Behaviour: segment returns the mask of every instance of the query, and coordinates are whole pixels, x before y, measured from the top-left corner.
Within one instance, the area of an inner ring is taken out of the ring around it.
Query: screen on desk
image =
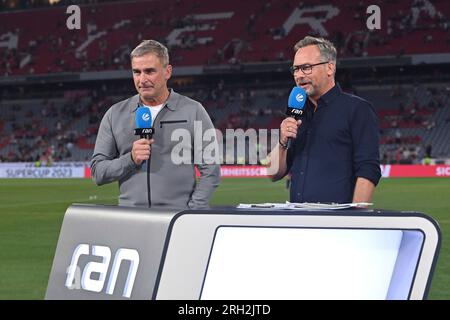
[[[200,297],[202,299],[362,299],[408,299],[424,239],[422,232],[412,230],[376,229],[302,228],[296,227],[288,228],[266,227],[222,227],[217,228],[213,243]]]

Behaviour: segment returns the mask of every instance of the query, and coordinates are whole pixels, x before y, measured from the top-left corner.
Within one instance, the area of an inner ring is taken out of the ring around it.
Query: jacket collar
[[[174,111],[178,109],[180,105],[179,106],[179,101],[181,97],[181,95],[175,92],[173,89],[169,88],[169,93],[170,91],[169,97],[165,104],[165,105],[169,110]],[[130,113],[134,113],[141,103],[140,100],[139,94],[134,95],[136,96],[131,97],[129,102],[130,108]]]

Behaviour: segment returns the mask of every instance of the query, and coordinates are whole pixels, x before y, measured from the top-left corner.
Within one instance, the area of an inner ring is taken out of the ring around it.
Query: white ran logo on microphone
[[[302,102],[304,99],[304,95],[302,94],[298,94],[296,95],[296,99],[298,102]]]
[[[145,113],[142,115],[142,119],[145,121],[147,121],[151,118],[150,117],[149,113]]]

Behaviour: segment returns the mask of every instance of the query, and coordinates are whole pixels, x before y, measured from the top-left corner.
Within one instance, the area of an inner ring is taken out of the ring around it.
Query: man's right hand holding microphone
[[[302,122],[302,120],[296,120],[292,117],[287,117],[287,118],[283,120],[280,126],[280,145],[285,149],[287,149],[288,142],[288,138],[295,139],[297,135],[297,131]]]
[[[151,145],[153,144],[154,140],[155,139],[149,139],[143,138],[133,142],[131,153],[132,158],[136,165],[141,165],[143,161],[149,160],[151,153]]]

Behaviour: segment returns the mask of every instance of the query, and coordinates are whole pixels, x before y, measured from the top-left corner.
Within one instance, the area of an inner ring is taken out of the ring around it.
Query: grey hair
[[[144,40],[135,48],[134,48],[130,55],[130,59],[143,56],[147,54],[153,54],[157,56],[160,60],[164,67],[169,64],[169,56],[167,47],[157,41],[153,40]]]
[[[323,38],[318,38],[310,36],[307,36],[295,44],[294,49],[296,53],[300,48],[301,48],[312,45],[317,45],[320,51],[320,56],[327,61],[332,61],[335,65],[336,63],[337,51],[333,44],[330,41]]]

